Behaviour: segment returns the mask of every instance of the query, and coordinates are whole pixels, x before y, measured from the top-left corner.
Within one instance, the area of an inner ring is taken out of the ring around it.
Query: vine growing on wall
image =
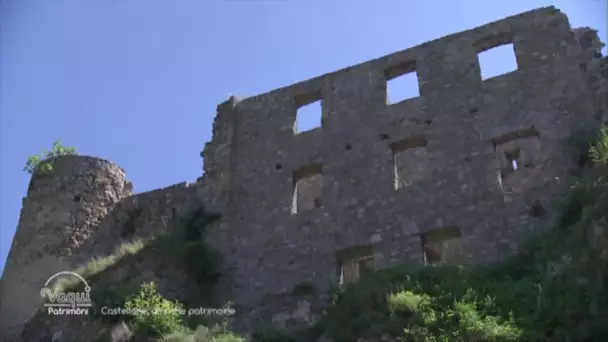
[[[210,292],[213,287],[220,276],[218,267],[221,262],[221,256],[218,251],[208,245],[204,240],[205,229],[213,222],[219,219],[221,215],[217,213],[207,211],[202,208],[197,208],[180,219],[180,230],[178,234],[174,234],[172,243],[166,245],[174,247],[170,254],[179,261],[178,263],[195,282],[200,286],[202,291]]]
[[[62,143],[58,140],[54,142],[50,151],[45,151],[39,154],[33,155],[29,157],[23,170],[31,174],[37,171],[44,173],[52,172],[53,166],[52,159],[59,156],[75,154],[77,150],[73,147],[67,147],[61,144]]]

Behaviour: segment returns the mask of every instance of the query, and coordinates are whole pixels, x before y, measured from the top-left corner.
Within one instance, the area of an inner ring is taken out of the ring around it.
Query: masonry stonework
[[[224,255],[224,273],[217,297],[236,303],[235,327],[246,332],[267,323],[283,327],[311,324],[326,298],[320,296],[295,299],[287,295],[302,282],[312,284],[322,294],[345,275],[340,271],[344,250],[366,250],[365,263],[379,269],[405,263],[464,262],[491,262],[516,253],[521,239],[529,232],[548,228],[554,216],[549,203],[565,191],[568,178],[578,166],[568,146],[569,137],[607,121],[608,92],[605,62],[598,53],[601,43],[592,29],[571,29],[566,16],[552,6],[517,15],[254,97],[239,99],[233,97],[218,106],[211,140],[203,149],[204,174],[198,181],[131,196],[122,171],[108,163],[87,157],[64,157],[57,160],[71,160],[77,170],[90,163],[85,171],[57,168],[54,184],[33,179],[2,281],[2,321],[14,309],[20,314],[6,324],[15,326],[32,317],[39,290],[50,273],[78,265],[82,256],[105,255],[122,242],[151,235],[168,227],[167,223],[192,206],[203,205],[224,215],[209,231],[208,240]],[[510,42],[514,46],[518,70],[482,81],[477,53]],[[420,95],[388,106],[386,80],[408,72],[416,72]],[[322,127],[294,134],[297,108],[314,100],[322,100]],[[71,244],[53,243],[54,250],[41,250],[53,240],[43,232],[73,232],[87,230]],[[77,206],[90,205],[85,221],[71,222]],[[109,182],[92,179],[94,174],[104,171]],[[46,267],[30,261],[52,259]],[[124,230],[126,221],[134,223]]]
[[[82,248],[85,241],[100,241],[95,237],[99,232],[99,223],[120,200],[131,195],[132,186],[125,179],[124,171],[110,162],[96,158],[76,156],[65,156],[55,160],[53,164],[53,172],[46,174],[37,173],[33,175],[20,217],[19,223],[5,268],[0,289],[0,330],[3,336],[19,333],[25,322],[35,314],[41,303],[40,291],[49,277],[57,272],[71,270],[77,265],[89,259],[92,255],[89,249]]]

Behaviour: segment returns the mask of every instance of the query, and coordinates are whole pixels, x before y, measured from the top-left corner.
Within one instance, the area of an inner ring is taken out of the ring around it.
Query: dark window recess
[[[278,170],[281,170],[282,169],[282,165],[280,164],[276,164],[275,168]]]
[[[424,255],[427,263],[430,264],[437,264],[441,262],[441,257],[439,252],[428,246],[424,246]]]
[[[410,186],[414,180],[422,178],[422,166],[427,155],[426,149],[427,141],[424,136],[415,136],[391,143],[390,147],[393,155],[394,181],[395,181],[394,186],[396,190]],[[410,166],[415,165],[415,167]]]
[[[81,195],[77,195],[75,196],[74,197],[74,201],[76,202],[80,202],[81,198]]]
[[[420,235],[424,255],[425,263],[428,264],[437,264],[450,263],[454,264],[461,263],[464,257],[460,228],[456,227],[443,227]]]
[[[379,136],[381,140],[387,140],[389,139],[389,135],[385,133],[381,134]]]
[[[534,167],[533,162],[534,160],[529,153],[532,152],[525,147],[523,151],[518,148],[508,147],[504,146],[500,146],[519,139],[524,139],[533,138],[538,142],[540,135],[538,131],[533,127],[529,127],[529,128],[508,133],[492,140],[494,147],[499,155],[497,156],[500,162],[501,171],[501,178],[504,179],[512,173],[520,169]]]
[[[583,212],[583,206],[580,200],[576,199],[571,199],[573,200],[568,201],[565,206],[562,210],[561,216],[559,222],[559,226],[563,228],[567,228],[573,225],[580,220]]]
[[[294,172],[293,177],[293,183],[292,214],[317,208],[322,207],[322,200],[321,202],[323,182],[322,167],[320,164],[311,164],[306,166],[305,166]]]
[[[352,145],[350,144],[346,144],[345,146],[345,150],[351,150],[352,149]]]
[[[589,164],[589,153],[586,151],[584,151],[579,154],[578,164],[579,167],[583,167]]]
[[[128,217],[125,223],[122,228],[121,235],[122,238],[129,238],[133,236],[135,232],[136,228],[136,223],[142,212],[142,208],[136,208],[138,209],[134,209],[129,212]]]
[[[355,282],[363,275],[374,270],[374,260],[372,247],[368,245],[364,246],[354,246],[338,252],[336,256],[339,264],[339,269],[340,283],[345,284]]]
[[[536,218],[541,218],[545,217],[547,212],[543,205],[537,200],[530,206],[529,213],[530,216]]]

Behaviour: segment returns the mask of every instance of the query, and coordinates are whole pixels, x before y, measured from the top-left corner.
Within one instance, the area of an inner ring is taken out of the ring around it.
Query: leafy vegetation
[[[156,290],[155,284],[152,282],[142,284],[139,294],[129,297],[125,304],[125,308],[133,313],[132,325],[134,328],[135,336],[144,338],[155,337],[160,337],[164,341],[169,342],[173,341],[186,342],[190,341],[195,342],[245,342],[245,339],[234,334],[228,330],[226,324],[216,325],[210,328],[206,326],[200,325],[193,329],[188,328],[184,323],[182,319],[186,312],[185,308],[178,302],[172,302],[162,297]]]
[[[264,328],[259,328],[253,333],[252,337],[253,341],[258,342],[294,342],[294,339],[284,332],[283,332],[271,327],[262,327]]]
[[[50,151],[45,151],[40,154],[30,156],[27,161],[25,166],[23,170],[31,174],[32,174],[36,171],[43,173],[52,172],[53,168],[53,158],[60,156],[66,155],[75,154],[76,152],[75,148],[71,147],[67,147],[61,144],[62,143],[58,140],[54,142]]]
[[[180,303],[167,300],[157,293],[154,282],[141,284],[141,289],[138,295],[129,297],[125,303],[125,309],[129,311],[133,316],[133,325],[137,335],[158,337],[177,330],[181,328],[182,324],[181,318],[184,314],[185,310]]]
[[[102,257],[97,257],[88,261],[87,264],[73,271],[83,277],[83,278],[88,279],[93,276],[102,272],[117,262],[124,257],[130,255],[135,255],[145,247],[146,241],[139,239],[121,244],[112,254]],[[80,285],[80,279],[73,277],[68,278],[60,278],[53,286],[60,291],[66,291],[72,289],[76,285]]]
[[[187,329],[169,334],[161,340],[165,342],[244,342],[247,340],[229,331],[225,325],[217,325],[211,328],[200,325],[194,330]]]
[[[600,136],[596,144],[590,147],[590,154],[595,162],[605,169],[608,169],[608,126],[603,126],[600,131]]]
[[[532,237],[520,254],[503,262],[491,265],[443,266],[434,267],[402,266],[376,272],[365,277],[335,294],[333,304],[326,312],[321,323],[325,332],[337,342],[354,341],[361,337],[379,337],[387,333],[400,341],[608,341],[608,244],[597,247],[597,242],[608,237],[608,132],[604,127],[599,138],[590,151],[597,174],[591,179],[578,181],[571,188],[570,197],[560,206],[563,214],[556,229]]]

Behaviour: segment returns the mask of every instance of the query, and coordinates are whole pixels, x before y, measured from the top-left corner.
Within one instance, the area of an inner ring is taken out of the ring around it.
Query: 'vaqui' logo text
[[[89,309],[92,305],[90,297],[90,287],[86,281],[86,280],[76,273],[67,271],[63,271],[55,274],[49,278],[40,292],[41,296],[48,301],[43,305],[48,308],[48,315],[89,315]],[[56,287],[54,288],[49,287],[55,278],[60,277],[61,276],[71,276],[75,277],[84,284],[84,292],[64,291]]]

